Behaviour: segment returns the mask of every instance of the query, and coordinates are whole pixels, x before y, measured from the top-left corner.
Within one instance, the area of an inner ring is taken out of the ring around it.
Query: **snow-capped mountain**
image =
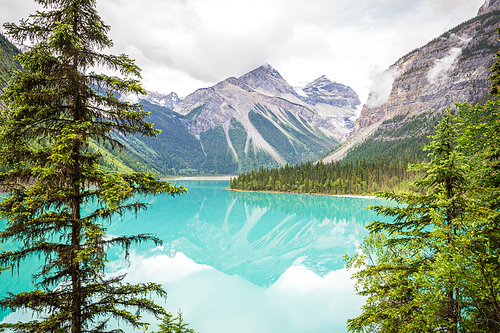
[[[334,106],[343,109],[352,109],[353,111],[361,104],[358,96],[352,88],[332,81],[325,76],[322,76],[302,88],[298,87],[295,88],[298,94],[300,99],[310,105],[315,106],[319,104],[324,104]]]
[[[173,110],[176,105],[180,102],[180,98],[178,96],[175,92],[171,92],[171,93],[167,95],[161,94],[157,92],[149,92],[148,90],[148,95],[147,95],[141,98],[153,104],[160,106],[165,107],[171,110]]]
[[[149,143],[154,153],[146,158],[162,160],[163,168],[178,172],[234,174],[261,167],[273,167],[316,160],[348,136],[352,129],[359,102],[358,95],[350,88],[331,81],[324,76],[303,87],[300,94],[270,65],[266,64],[238,78],[231,77],[211,87],[198,90],[179,101],[177,95],[171,94],[167,96],[150,93],[143,103],[151,113],[152,122],[163,131],[154,142]],[[172,111],[159,110],[157,106],[168,107],[171,100],[175,102]],[[137,153],[149,154],[149,150],[136,146]],[[181,159],[182,163],[172,163]]]

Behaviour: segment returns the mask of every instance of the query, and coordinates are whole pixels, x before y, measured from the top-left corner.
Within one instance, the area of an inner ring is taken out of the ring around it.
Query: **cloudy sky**
[[[351,86],[360,96],[361,101],[365,102],[369,91],[377,87],[381,73],[406,53],[425,44],[449,29],[476,15],[479,8],[486,0],[140,0],[98,0],[97,7],[104,21],[111,26],[110,34],[116,46],[110,52],[129,54],[143,70],[143,83],[146,89],[163,93],[174,91],[183,97],[199,88],[211,86],[231,76],[239,76],[266,63],[272,64],[291,85],[302,85],[326,74],[331,80]],[[33,12],[36,7],[32,0],[0,0],[0,22],[15,22]]]

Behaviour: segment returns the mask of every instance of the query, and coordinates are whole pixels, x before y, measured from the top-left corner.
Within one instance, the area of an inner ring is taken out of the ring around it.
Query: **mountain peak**
[[[274,68],[271,65],[267,63],[250,72],[251,73],[260,73],[258,72],[264,73],[273,77],[280,80],[284,80],[280,73]]]
[[[348,108],[355,109],[360,103],[358,96],[352,88],[332,81],[331,81],[325,74],[312,82],[307,84],[304,88],[297,88],[300,92],[300,99],[311,105],[326,104],[342,108]]]
[[[336,82],[331,81],[326,75],[322,75],[322,76],[318,78],[312,82],[307,84],[306,88],[309,87],[314,87],[323,86],[335,83]]]
[[[478,12],[478,16],[497,10],[500,10],[500,0],[486,0],[485,2],[480,8]]]
[[[239,78],[240,80],[256,91],[265,95],[273,96],[296,95],[294,90],[284,79],[279,72],[267,63],[244,75]]]
[[[157,105],[168,108],[168,109],[173,110],[176,105],[180,102],[180,98],[179,97],[175,92],[171,92],[171,93],[167,95],[156,92],[148,91],[148,94],[141,99],[143,99],[155,105]]]

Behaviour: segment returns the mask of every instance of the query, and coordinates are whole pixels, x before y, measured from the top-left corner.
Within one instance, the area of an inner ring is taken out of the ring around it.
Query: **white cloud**
[[[332,80],[352,86],[358,93],[362,101],[366,100],[371,82],[371,69],[375,67],[386,69],[402,56],[413,49],[423,45],[447,30],[474,16],[485,0],[272,0],[168,0],[100,0],[98,4],[98,9],[105,22],[111,26],[110,34],[116,45],[111,52],[118,53],[140,50],[132,55],[143,69],[143,81],[146,89],[168,93],[175,90],[182,97],[198,88],[212,85],[230,76],[239,76],[267,62],[271,64],[292,84],[304,81],[310,81],[324,74]],[[1,21],[16,21],[33,11],[32,0],[2,0]]]
[[[174,314],[181,308],[184,317],[196,331],[207,333],[253,333],[257,332],[266,333],[285,332],[294,333],[313,332],[317,333],[338,332],[345,332],[345,323],[347,319],[357,316],[364,301],[363,297],[355,295],[351,273],[345,269],[333,271],[322,277],[300,265],[289,267],[274,284],[267,289],[258,287],[236,275],[228,276],[208,266],[198,264],[181,253],[177,253],[173,257],[163,254],[155,255],[148,258],[138,255],[132,254],[131,266],[123,266],[123,262],[112,262],[110,266],[118,269],[114,274],[126,274],[126,282],[141,283],[145,280],[162,284],[169,295],[166,302],[160,300],[156,302]],[[33,319],[31,311],[18,311],[8,315],[3,322],[27,321]],[[143,313],[146,321],[152,323],[156,322],[153,317]],[[120,327],[128,333],[137,332],[122,324]],[[154,324],[150,329],[155,330]]]
[[[457,60],[462,53],[462,48],[452,48],[447,55],[443,58],[436,60],[433,66],[429,71],[427,75],[427,79],[431,84],[435,84],[446,79],[450,70],[452,70]]]
[[[366,104],[369,107],[377,107],[382,105],[388,101],[392,88],[395,77],[398,75],[399,71],[395,68],[391,68],[391,69],[381,72],[377,70],[373,70],[370,80],[372,84],[370,91],[371,92]]]

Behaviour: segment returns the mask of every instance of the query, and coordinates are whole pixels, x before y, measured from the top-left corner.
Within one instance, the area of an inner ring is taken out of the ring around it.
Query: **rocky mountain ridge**
[[[305,118],[310,125],[320,128],[327,136],[340,140],[344,139],[352,129],[352,124],[357,112],[356,108],[360,103],[357,95],[351,88],[331,81],[325,77],[319,79],[305,87],[302,95],[297,94],[296,90],[284,80],[277,70],[266,64],[238,78],[232,77],[225,80],[212,87],[198,90],[184,99],[174,108],[175,112],[186,115],[195,110],[200,114],[196,116],[192,130],[197,135],[209,128],[213,128],[227,121],[238,114],[245,114],[253,110],[255,105],[260,104],[264,105],[268,103],[274,107],[272,111],[282,112],[275,108],[286,109],[294,114]],[[320,82],[323,87],[316,87]]]
[[[171,93],[167,95],[156,92],[147,91],[149,92],[146,96],[141,97],[141,99],[145,100],[153,104],[173,110],[175,106],[179,103],[181,99],[179,97],[175,92],[171,92]]]
[[[324,104],[342,108],[355,108],[360,105],[360,101],[353,89],[347,86],[331,81],[325,76],[321,76],[313,82],[309,83],[303,88],[296,87],[295,89],[298,93],[301,100],[310,105],[317,106],[315,105]]]
[[[293,164],[316,159],[338,144],[341,140],[348,136],[353,126],[359,103],[359,98],[351,88],[331,81],[327,77],[322,77],[303,88],[299,94],[271,65],[267,64],[239,77],[230,77],[209,88],[199,89],[178,102],[173,109],[173,113],[191,135],[200,141],[202,151],[206,158],[210,159],[207,146],[216,145],[219,149],[219,159],[225,161],[225,168],[230,164],[233,173],[245,171],[262,166],[279,166],[287,163]],[[201,161],[198,166],[191,165],[183,168],[201,172],[224,173],[217,161],[211,161],[211,171]],[[150,94],[149,103],[159,105],[159,99]]]
[[[415,140],[415,136],[427,137],[431,129],[428,121],[423,119],[432,119],[447,107],[453,106],[458,102],[475,102],[489,98],[490,81],[488,80],[490,69],[495,61],[495,54],[500,47],[498,39],[497,27],[500,20],[500,0],[486,0],[476,16],[452,29],[425,45],[411,52],[400,59],[387,70],[386,74],[394,78],[389,96],[381,96],[371,93],[358,118],[355,123],[353,133],[345,143],[322,161],[327,163],[356,155],[355,151],[369,151],[369,141],[393,142],[386,147],[398,145],[404,147],[406,141]],[[394,134],[405,131],[406,135]],[[383,149],[378,145],[377,150]]]
[[[500,10],[500,0],[486,0],[485,2],[480,8],[478,12],[477,16],[480,16],[491,12],[496,10]]]
[[[424,112],[433,112],[462,101],[473,102],[489,94],[489,71],[495,60],[494,54],[499,47],[496,27],[500,19],[500,1],[490,0],[491,6],[483,8],[478,12],[483,14],[456,27],[423,47],[418,49],[403,57],[387,70],[395,77],[390,94],[385,103],[378,105],[373,102],[381,97],[371,94],[355,124],[355,130],[359,130],[381,121],[404,115],[410,116]]]

